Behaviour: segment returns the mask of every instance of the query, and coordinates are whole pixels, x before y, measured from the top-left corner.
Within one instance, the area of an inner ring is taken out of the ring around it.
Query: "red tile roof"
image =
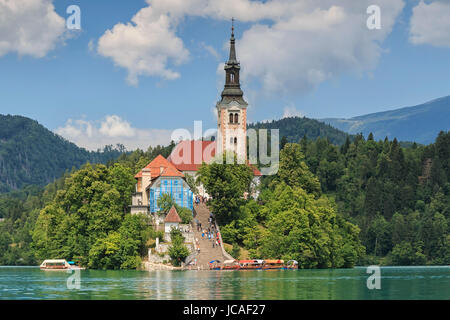
[[[180,171],[198,171],[203,162],[208,163],[212,161],[215,156],[216,150],[216,141],[204,141],[186,140],[178,143],[173,150],[171,154],[167,159],[170,162]],[[253,172],[254,176],[262,176],[262,173],[253,165],[249,164],[249,165]],[[190,153],[190,157],[188,154],[184,160],[184,152]]]
[[[159,155],[144,168],[146,169],[150,169],[151,177],[152,180],[157,178],[160,176],[183,177],[185,176],[180,172],[180,171],[176,169],[177,168],[161,155]],[[139,178],[142,177],[142,170],[137,174],[136,173],[135,178]]]
[[[216,145],[215,141],[206,141],[186,140],[178,143],[175,147],[170,155],[167,160],[171,162],[178,170],[183,171],[196,171],[199,169],[203,162],[210,163],[214,157],[216,152]]]
[[[172,206],[164,221],[170,223],[170,222],[177,223],[181,223],[182,221],[177,212],[175,207],[173,206]]]

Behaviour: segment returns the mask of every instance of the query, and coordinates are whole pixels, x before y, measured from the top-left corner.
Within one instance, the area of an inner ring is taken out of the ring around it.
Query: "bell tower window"
[[[234,123],[237,123],[235,124],[239,123],[239,118],[238,113],[235,113],[234,116]]]
[[[229,123],[233,123],[233,118],[234,120],[233,115],[231,112],[229,115]]]

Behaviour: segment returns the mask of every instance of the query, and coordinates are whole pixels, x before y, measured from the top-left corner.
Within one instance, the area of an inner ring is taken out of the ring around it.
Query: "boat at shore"
[[[264,270],[276,270],[283,269],[285,268],[284,261],[285,260],[264,260],[263,269]]]
[[[85,268],[75,265],[75,263],[71,261],[68,262],[64,259],[46,259],[48,260],[44,260],[40,266],[40,269],[46,271],[57,271],[76,270],[84,270]]]
[[[221,270],[235,270],[239,269],[239,262],[236,260],[225,260],[223,263],[222,267],[221,265]]]
[[[210,262],[210,270],[291,270],[298,269],[298,262],[294,260],[290,260],[286,263],[282,260],[269,259],[265,260],[257,259],[253,259],[251,260],[225,260],[222,265],[219,260],[214,260]]]

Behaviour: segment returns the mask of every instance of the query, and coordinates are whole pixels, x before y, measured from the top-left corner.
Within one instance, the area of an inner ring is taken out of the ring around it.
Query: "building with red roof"
[[[174,228],[178,229],[180,222],[181,224],[182,220],[179,216],[175,207],[176,206],[172,206],[165,218],[164,221],[164,225],[165,231],[166,233],[170,233],[171,229]]]
[[[159,198],[165,193],[170,194],[172,199],[181,207],[193,208],[193,194],[186,182],[184,174],[177,169],[174,165],[161,155],[159,155],[135,175],[136,183],[136,190],[132,197],[131,213],[154,213],[160,211],[158,204]]]
[[[234,27],[232,27],[229,58],[225,65],[225,83],[220,100],[216,105],[218,120],[217,140],[213,141],[193,140],[180,141],[176,146],[167,160],[160,154],[136,175],[136,192],[133,196],[131,212],[135,213],[139,212],[152,213],[160,211],[157,203],[160,196],[165,193],[170,194],[173,200],[182,207],[193,208],[193,194],[186,182],[185,177],[189,174],[195,178],[202,163],[211,163],[216,154],[221,154],[225,151],[233,151],[240,159],[244,159],[247,163],[247,134],[246,130],[247,122],[247,103],[244,99],[239,80],[240,68],[236,55],[234,32]],[[258,185],[262,173],[254,166],[249,164],[253,171],[254,177],[254,184]],[[199,194],[208,198],[203,186],[199,186]],[[252,196],[257,197],[256,192]]]

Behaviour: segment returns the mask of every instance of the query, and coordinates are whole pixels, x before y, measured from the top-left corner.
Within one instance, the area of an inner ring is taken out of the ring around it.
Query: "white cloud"
[[[446,0],[436,1],[430,3],[426,3],[422,1],[415,7],[413,8],[413,12],[410,23],[410,42],[417,45],[426,44],[438,46],[450,47],[450,2]]]
[[[297,110],[295,106],[291,104],[292,105],[285,106],[283,110],[283,117],[281,118],[296,117],[304,117],[305,115],[302,111],[298,110]]]
[[[154,76],[158,76],[168,80],[176,79],[180,76],[179,73],[172,70],[168,67],[169,61],[177,65],[186,62],[189,56],[189,52],[184,47],[182,40],[175,35],[175,28],[176,24],[167,14],[159,13],[151,7],[147,7],[140,10],[132,19],[132,23],[123,24],[121,23],[116,24],[111,30],[107,30],[101,37],[98,42],[98,53],[113,60],[116,65],[127,69],[128,73],[127,81],[133,85],[138,85],[138,76],[143,75]]]
[[[96,150],[110,144],[115,145],[119,143],[124,145],[129,150],[133,150],[139,148],[145,150],[150,146],[162,145],[166,145],[170,142],[171,130],[155,129],[140,129],[132,127],[130,123],[116,115],[109,115],[99,121],[89,121],[81,119],[69,119],[64,126],[53,130],[58,134],[81,147],[91,150]]]
[[[130,83],[137,83],[138,75],[147,75],[160,76],[167,79],[177,78],[179,74],[168,67],[170,59],[178,58],[177,63],[187,62],[188,51],[184,48],[182,40],[176,33],[177,26],[185,16],[192,16],[222,20],[229,20],[234,16],[238,21],[253,23],[237,42],[237,53],[242,65],[242,75],[243,83],[258,83],[267,94],[296,93],[309,90],[326,80],[350,72],[360,73],[373,70],[383,50],[381,44],[390,32],[398,15],[404,6],[403,0],[377,0],[382,12],[382,28],[378,30],[370,30],[366,27],[367,7],[372,4],[373,0],[343,0],[338,2],[331,0],[271,0],[264,2],[245,0],[146,0],[149,6],[140,10],[132,20],[134,24],[117,24],[112,30],[105,33],[100,40],[98,50],[102,55],[111,57],[117,65],[124,67],[128,70]],[[159,33],[154,35],[156,29]]]
[[[21,56],[28,55],[38,58],[44,57],[48,52],[54,49],[58,41],[62,41],[65,29],[65,20],[55,12],[52,0],[0,0],[0,57],[11,52],[16,53]]]

